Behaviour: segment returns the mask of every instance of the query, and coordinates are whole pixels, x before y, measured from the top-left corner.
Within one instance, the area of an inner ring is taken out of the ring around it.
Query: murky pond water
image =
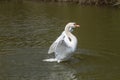
[[[0,2],[0,80],[119,80],[120,78],[120,22],[120,10],[115,8],[111,8],[87,7],[80,7],[79,5],[69,4],[70,5],[51,3],[45,3],[25,1],[23,2],[21,1],[17,3],[18,2],[6,2],[2,1],[4,2]],[[76,22],[82,26],[78,29],[74,29],[73,35],[74,33],[78,39],[78,46],[76,51],[73,57],[68,62],[64,62],[59,64],[55,62],[53,63],[43,62],[42,60],[50,57],[54,57],[54,55],[48,55],[47,53],[48,49],[51,44],[61,33],[64,29],[64,27],[66,23],[72,21]]]

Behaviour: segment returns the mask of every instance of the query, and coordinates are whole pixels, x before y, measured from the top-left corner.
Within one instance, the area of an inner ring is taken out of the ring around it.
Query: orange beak
[[[81,26],[76,24],[75,27],[79,27]]]

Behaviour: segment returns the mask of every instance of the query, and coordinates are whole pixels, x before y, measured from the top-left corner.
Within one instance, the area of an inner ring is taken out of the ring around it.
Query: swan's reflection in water
[[[56,64],[52,67],[50,68],[52,68],[52,72],[49,73],[48,79],[51,80],[78,80],[75,74],[76,74],[76,71],[72,68],[69,67],[70,65],[66,63],[62,63],[60,64]],[[66,64],[67,64],[67,65],[66,66]]]
[[[72,57],[69,61],[63,62],[58,64],[57,62],[47,63],[48,62],[44,63],[50,66],[46,66],[47,70],[48,68],[48,72],[46,72],[48,76],[47,75],[47,79],[52,80],[78,80],[82,79],[82,75],[81,77],[80,74],[88,72],[86,70],[90,71],[88,70],[89,66],[86,66],[85,68],[85,64],[81,63],[82,59],[78,59],[74,57]]]

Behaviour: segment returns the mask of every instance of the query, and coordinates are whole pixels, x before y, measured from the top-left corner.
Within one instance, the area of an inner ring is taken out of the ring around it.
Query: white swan
[[[65,61],[69,59],[72,55],[76,48],[77,44],[77,38],[71,33],[73,30],[73,28],[80,27],[80,26],[73,22],[68,23],[65,27],[65,29],[62,33],[56,40],[57,41],[54,41],[52,45],[50,47],[48,51],[48,54],[53,53],[55,53],[55,58],[47,59],[43,60],[46,61],[51,61],[49,62],[57,61],[59,63],[63,61]]]

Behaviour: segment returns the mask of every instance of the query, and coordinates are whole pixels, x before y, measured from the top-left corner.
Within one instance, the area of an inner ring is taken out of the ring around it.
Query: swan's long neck
[[[69,45],[70,43],[72,47],[76,48],[77,43],[77,39],[76,38],[69,30],[69,26],[66,26],[65,28],[65,32],[69,40]]]
[[[76,37],[69,31],[65,31],[65,32],[68,37],[70,41],[71,42],[76,43]]]
[[[72,39],[70,40],[73,41],[77,38],[69,31],[69,26],[66,26],[65,28],[65,32],[68,37]]]

